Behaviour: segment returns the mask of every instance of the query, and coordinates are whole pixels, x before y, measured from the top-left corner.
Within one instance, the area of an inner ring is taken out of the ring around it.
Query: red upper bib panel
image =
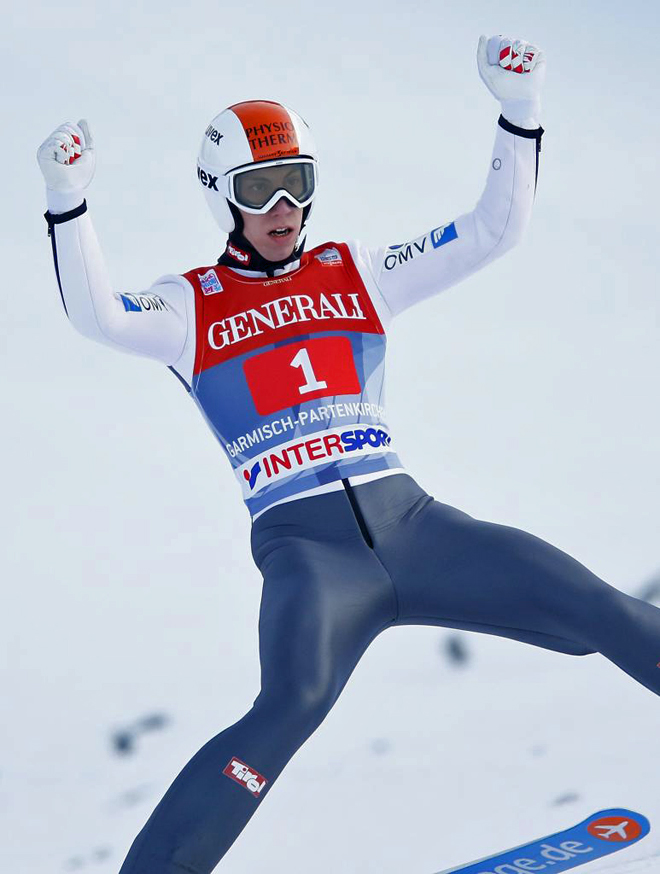
[[[345,244],[328,243],[303,255],[299,269],[279,277],[255,279],[244,277],[225,267],[202,267],[184,274],[195,290],[197,320],[197,340],[194,370],[196,374],[236,356],[297,336],[333,331],[384,334],[384,329]]]

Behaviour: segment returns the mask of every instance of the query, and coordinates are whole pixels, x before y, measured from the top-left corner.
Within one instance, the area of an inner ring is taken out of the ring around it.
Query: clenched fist
[[[95,167],[95,154],[93,142],[87,121],[82,118],[77,124],[69,123],[62,124],[46,139],[37,151],[37,159],[49,190],[65,194],[84,191],[92,180]]]
[[[478,46],[477,59],[480,76],[490,91],[501,103],[503,116],[511,123],[522,127],[531,128],[538,127],[540,115],[540,95],[545,75],[545,57],[541,50],[523,40],[496,35],[489,38],[481,35]]]

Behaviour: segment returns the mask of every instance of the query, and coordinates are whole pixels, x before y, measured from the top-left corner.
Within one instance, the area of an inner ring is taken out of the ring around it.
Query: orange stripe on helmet
[[[288,111],[281,104],[270,101],[246,101],[229,107],[239,119],[242,124],[255,162],[272,160],[300,154],[298,138],[293,121]]]

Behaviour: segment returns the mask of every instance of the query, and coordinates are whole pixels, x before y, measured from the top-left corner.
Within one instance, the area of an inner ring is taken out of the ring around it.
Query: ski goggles
[[[271,161],[236,169],[227,174],[229,199],[242,210],[254,214],[262,214],[267,212],[284,196],[297,207],[305,207],[313,200],[318,182],[316,162],[311,158],[290,159]]]

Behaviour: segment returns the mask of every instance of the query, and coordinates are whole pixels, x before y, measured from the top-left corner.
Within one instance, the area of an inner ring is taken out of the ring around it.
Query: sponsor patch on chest
[[[204,295],[212,295],[223,291],[223,287],[214,269],[212,268],[204,274],[198,276],[200,283],[201,289]]]
[[[337,248],[332,247],[327,249],[314,257],[323,265],[328,266],[338,266],[343,263],[341,255]]]

